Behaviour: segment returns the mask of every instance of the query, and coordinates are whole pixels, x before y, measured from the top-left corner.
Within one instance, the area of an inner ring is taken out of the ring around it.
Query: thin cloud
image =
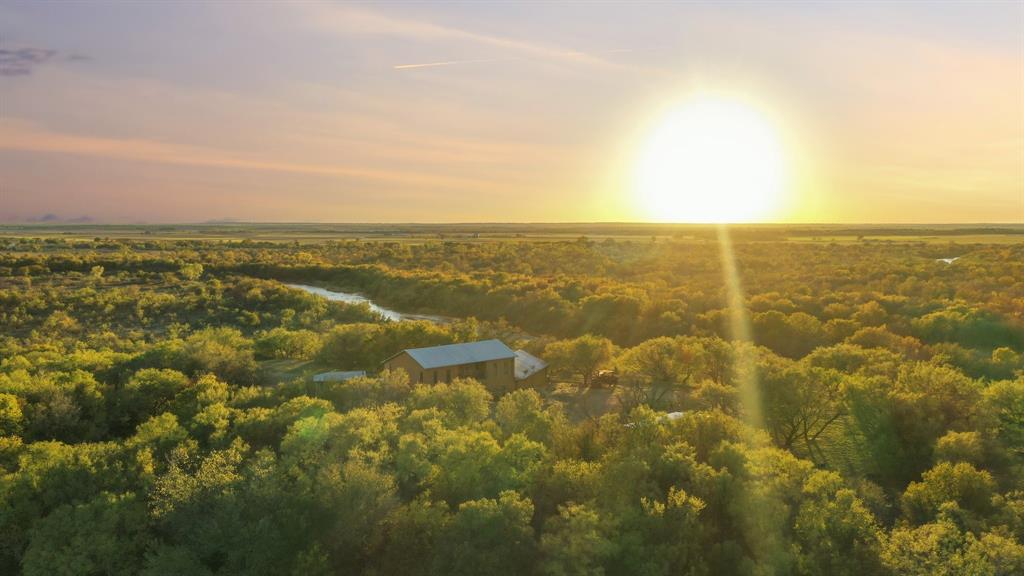
[[[244,157],[220,150],[141,139],[119,139],[83,136],[46,131],[22,120],[0,120],[0,149],[69,154],[176,165],[182,165],[328,176],[385,182],[421,187],[430,186],[457,189],[482,189],[493,186],[494,182],[426,173],[368,169],[337,165],[295,163]]]
[[[0,76],[25,76],[31,74],[34,68],[49,61],[58,53],[54,50],[26,47],[27,48],[8,49],[0,48]]]
[[[522,58],[487,58],[485,59],[476,59],[454,60],[422,63],[393,65],[392,69],[399,70],[440,67],[453,65],[466,64],[492,63],[522,60]]]
[[[20,48],[0,48],[0,76],[27,76],[32,74],[35,68],[55,60],[60,54],[57,50],[31,47],[24,47]],[[62,60],[68,62],[83,62],[93,60],[89,56],[78,53],[63,55]]]
[[[569,50],[559,47],[470,31],[423,21],[396,17],[358,7],[311,4],[305,6],[312,11],[311,16],[315,25],[350,34],[389,36],[421,40],[459,40],[506,49],[536,58],[602,66],[613,66],[613,64],[590,54]],[[469,62],[457,61],[447,61],[418,64],[401,64],[407,68],[438,66]]]
[[[403,64],[391,66],[396,70],[401,70],[439,67],[455,65],[487,63],[493,63],[528,60],[530,58],[514,57],[507,58],[495,58],[452,60],[422,63]],[[633,52],[633,49],[626,48],[624,49],[615,49],[589,53],[578,51],[570,51],[562,52],[561,56],[568,58],[581,59],[594,57],[598,55],[624,53]]]

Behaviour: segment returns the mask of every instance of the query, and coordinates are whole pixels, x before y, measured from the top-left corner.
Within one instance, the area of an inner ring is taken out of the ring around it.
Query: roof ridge
[[[405,349],[391,357],[386,362],[403,353],[409,354],[419,365],[425,369],[453,366],[505,359],[514,359],[516,353],[502,341],[496,338],[469,342],[455,343],[426,347]]]
[[[459,342],[414,348],[403,349],[404,352],[419,350],[424,350],[438,348],[454,347],[493,342],[498,342],[510,350],[512,350],[499,339],[495,338],[490,338],[492,339],[470,341],[468,342]]]

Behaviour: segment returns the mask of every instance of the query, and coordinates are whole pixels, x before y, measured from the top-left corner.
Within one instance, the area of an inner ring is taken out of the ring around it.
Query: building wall
[[[402,353],[384,363],[384,369],[396,371],[401,370],[409,374],[409,382],[415,384],[420,381],[420,374],[423,370],[417,362],[412,357],[405,353]]]
[[[482,366],[475,364],[459,365],[425,370],[405,351],[384,363],[384,368],[390,370],[403,370],[408,374],[410,383],[414,384],[421,383],[430,384],[447,382],[455,378],[476,378],[493,391],[504,391],[511,390],[515,386],[513,358],[504,359],[487,362]],[[480,377],[481,372],[485,375]]]
[[[515,388],[514,367],[514,358],[510,358],[493,361],[486,363],[486,372],[487,376],[484,380],[485,385],[491,390],[497,392],[507,392]]]

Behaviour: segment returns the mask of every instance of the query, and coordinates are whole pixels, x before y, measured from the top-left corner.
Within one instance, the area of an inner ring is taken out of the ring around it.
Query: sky
[[[669,111],[699,94],[723,95],[757,110],[776,130],[786,158],[785,192],[761,219],[774,222],[901,223],[1024,222],[1024,2],[504,3],[168,3],[0,2],[0,222],[200,222],[225,220],[291,222],[550,222],[658,220],[657,208],[637,201],[635,167],[645,142]],[[740,157],[730,169],[745,169]]]

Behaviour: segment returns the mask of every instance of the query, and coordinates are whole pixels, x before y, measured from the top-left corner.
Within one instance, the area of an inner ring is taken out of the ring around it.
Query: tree
[[[179,272],[184,279],[191,281],[196,281],[201,277],[204,271],[203,265],[198,263],[188,263],[180,266]]]
[[[848,380],[847,392],[853,423],[864,439],[868,471],[881,485],[891,488],[901,488],[931,465],[937,440],[951,429],[971,429],[981,412],[981,390],[979,384],[951,367],[922,363],[902,366],[894,382],[884,378],[856,378]]]
[[[172,410],[175,398],[191,385],[187,376],[176,370],[148,368],[137,371],[120,391],[119,414],[122,426],[132,429],[138,424],[153,416]]]
[[[254,348],[256,357],[263,359],[291,359],[312,360],[321,347],[320,337],[314,332],[307,330],[298,330],[294,331],[279,327],[261,334],[255,341]]]
[[[677,487],[670,487],[663,497],[641,497],[638,507],[634,505],[616,510],[617,545],[614,556],[609,560],[610,565],[609,572],[617,574],[675,574],[686,573],[701,574],[709,572],[705,556],[701,549],[703,530],[700,521],[700,516],[706,505],[702,500]]]
[[[0,436],[13,435],[19,435],[22,431],[23,414],[17,396],[7,393],[0,393]]]
[[[598,370],[609,363],[613,355],[614,349],[612,342],[608,339],[587,334],[574,339],[554,342],[548,345],[545,351],[545,355],[550,364],[558,371],[564,373],[575,373],[582,377],[583,388],[589,388],[592,379]]]
[[[936,441],[935,455],[936,461],[961,462],[966,462],[975,466],[981,466],[985,459],[985,447],[981,434],[976,431],[962,432],[950,431]]]
[[[138,426],[133,436],[127,440],[127,445],[132,448],[150,450],[154,459],[158,464],[162,465],[175,447],[188,439],[188,433],[179,423],[177,417],[169,413],[163,413],[149,419]]]
[[[479,574],[515,576],[532,573],[535,561],[536,545],[530,522],[533,513],[533,505],[529,500],[511,491],[505,491],[496,499],[483,499],[464,502],[445,529],[439,541],[433,572],[440,575],[463,576],[474,576]]]
[[[65,576],[101,574],[129,576],[139,572],[149,536],[146,505],[132,494],[120,495],[102,494],[85,504],[62,506],[34,525],[23,561],[23,574],[30,576],[60,575]]]
[[[885,322],[888,314],[884,308],[875,300],[871,300],[860,305],[857,310],[853,315],[853,320],[862,326],[880,326]]]
[[[817,443],[845,414],[843,377],[836,371],[811,367],[803,362],[795,363],[784,361],[762,361],[760,382],[764,417],[764,421],[776,445],[791,451],[799,440],[808,455],[820,461],[826,456]]]
[[[326,520],[325,533],[328,551],[336,564],[336,572],[361,573],[365,561],[364,552],[374,539],[374,529],[398,507],[393,476],[373,466],[354,461],[349,461],[344,464],[329,464],[319,473],[314,486],[316,505],[331,511]]]
[[[440,383],[432,385],[420,384],[415,386],[409,400],[410,407],[419,410],[435,408],[444,416],[446,424],[453,427],[470,425],[485,420],[490,414],[493,397],[483,385],[474,380],[457,378],[450,383]]]
[[[820,321],[815,317],[802,312],[787,315],[773,309],[772,311],[754,314],[752,318],[753,330],[758,342],[771,349],[781,355],[791,358],[799,358],[809,353],[826,340],[826,335]]]
[[[7,379],[0,374],[0,391],[8,390],[16,396],[21,416],[19,420],[13,405],[5,403],[7,417],[21,421],[21,431],[26,440],[55,439],[70,442],[101,439],[107,433],[107,403],[104,395],[105,387],[97,382],[93,374],[82,370],[75,370],[71,372],[44,372],[34,376],[19,370]]]
[[[994,533],[983,534],[980,539],[958,527],[955,521],[948,517],[943,517],[936,522],[917,527],[896,527],[885,541],[881,556],[885,566],[891,573],[910,576],[957,576],[965,574],[982,574],[998,576],[1009,576],[1021,573],[1024,568],[1024,546],[1013,539]]]
[[[995,493],[995,482],[987,471],[977,469],[969,463],[941,462],[930,470],[924,473],[920,482],[911,482],[904,493],[901,502],[904,517],[913,523],[919,525],[935,520],[944,504],[952,503],[961,509],[983,517],[992,511],[992,497]]]
[[[987,418],[991,419],[993,427],[1002,445],[1019,459],[1024,459],[1024,376],[1012,381],[1002,381],[993,383],[983,391],[984,407],[984,412]]]
[[[333,328],[322,337],[322,345],[316,357],[319,362],[342,370],[375,369],[388,358],[402,349],[449,344],[455,341],[453,334],[447,329],[434,323],[425,321],[404,321],[400,322],[343,324]]]
[[[602,576],[605,572],[605,564],[608,558],[614,554],[616,547],[612,539],[608,537],[597,513],[584,505],[570,504],[559,508],[559,513],[546,522],[540,543],[541,561],[541,572],[548,576]]]
[[[625,351],[617,358],[616,363],[620,370],[620,377],[624,384],[632,388],[635,395],[639,395],[644,403],[657,406],[668,392],[681,392],[689,387],[694,376],[705,372],[708,353],[697,343],[688,342],[685,338],[660,337],[646,341]],[[628,408],[634,407],[637,402],[625,402]]]
[[[858,576],[864,574],[878,574],[882,569],[879,558],[880,546],[880,528],[871,513],[851,489],[844,487],[840,476],[833,472],[814,472],[803,487],[804,497],[797,513],[794,525],[795,538],[800,547],[800,571],[805,574],[829,574],[839,576]]]
[[[542,399],[536,391],[531,389],[514,391],[502,397],[498,402],[495,409],[494,420],[501,428],[506,437],[519,433],[524,435],[531,440],[546,444],[550,443],[553,428],[564,420],[564,416],[555,407],[545,410]]]
[[[544,446],[515,434],[502,445],[487,431],[457,430],[441,430],[424,440],[427,456],[431,463],[427,485],[435,497],[446,501],[453,506],[465,501],[480,498],[494,497],[506,490],[521,490],[526,488],[538,472],[546,454]]]
[[[450,521],[450,515],[445,504],[435,503],[428,499],[417,499],[392,511],[381,525],[381,551],[376,562],[379,574],[400,574],[410,576],[426,576],[431,573],[434,557],[445,527]]]
[[[311,383],[304,384],[304,390],[308,390],[310,394],[328,400],[340,411],[344,411],[359,407],[379,406],[388,403],[402,403],[408,399],[412,390],[408,380],[408,373],[403,370],[385,371],[375,377],[359,377],[337,382]]]
[[[235,385],[249,385],[257,383],[259,370],[255,361],[252,342],[237,329],[229,327],[218,327],[200,330],[186,338],[182,350],[186,358],[186,372],[194,376],[209,372],[216,374],[218,378]]]

